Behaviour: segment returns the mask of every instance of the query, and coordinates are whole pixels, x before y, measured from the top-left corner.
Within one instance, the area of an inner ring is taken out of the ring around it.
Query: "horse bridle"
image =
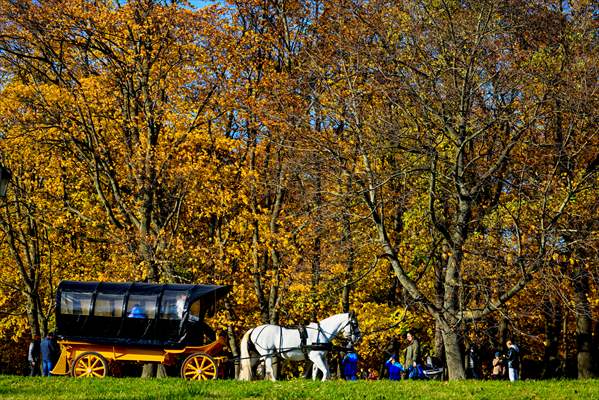
[[[359,329],[356,317],[354,311],[350,312],[350,317],[346,326],[349,325],[350,327],[350,337],[349,339],[352,344],[355,344],[353,338],[356,338],[356,342],[360,340],[361,335]]]

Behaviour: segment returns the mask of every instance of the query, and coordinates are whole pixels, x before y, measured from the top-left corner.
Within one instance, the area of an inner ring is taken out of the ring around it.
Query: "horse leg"
[[[330,375],[330,373],[328,363],[326,359],[326,356],[323,355],[321,359],[322,359],[323,375],[322,381],[325,381],[329,379]]]
[[[278,374],[279,364],[281,360],[280,358],[275,356],[273,359],[272,365],[273,375],[273,380],[275,380],[278,378]]]
[[[256,372],[256,376],[260,378],[258,379],[264,379],[265,375],[265,365],[264,361],[265,361],[264,357],[258,357],[256,361],[256,366],[255,370]]]
[[[268,378],[270,374],[270,378],[272,381],[276,381],[276,377],[274,373],[273,366],[273,357],[271,356],[266,356],[265,359],[265,379],[269,379]]]
[[[318,375],[319,368],[316,363],[313,362],[312,365],[312,380],[315,381],[317,379]]]
[[[317,375],[318,370],[322,371],[323,375],[322,380],[323,382],[329,378],[329,373],[328,362],[327,364],[325,353],[315,352],[313,356],[310,354],[310,358],[314,364],[313,369],[313,379],[315,382]]]
[[[257,377],[258,373],[257,369],[257,365],[260,360],[260,357],[258,353],[252,353],[250,357],[250,368],[254,377]]]

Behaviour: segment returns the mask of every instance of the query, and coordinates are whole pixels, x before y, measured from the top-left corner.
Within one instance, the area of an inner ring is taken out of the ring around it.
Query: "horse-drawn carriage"
[[[225,296],[229,290],[228,286],[171,284],[121,283],[62,281],[57,290],[56,314],[57,334],[62,353],[51,374],[70,375],[77,377],[103,377],[108,375],[110,366],[122,362],[159,363],[167,365],[181,365],[180,372],[182,378],[199,380],[216,379],[226,358],[223,354],[226,338],[216,335],[203,319],[214,313],[217,300]]]

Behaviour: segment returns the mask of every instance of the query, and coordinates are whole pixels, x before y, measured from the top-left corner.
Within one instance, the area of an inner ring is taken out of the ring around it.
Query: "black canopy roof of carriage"
[[[201,345],[214,339],[214,332],[204,321],[205,316],[214,313],[217,301],[225,296],[229,290],[228,286],[211,285],[130,283],[67,281],[63,281],[58,285],[56,307],[57,335],[64,339],[86,341],[100,344],[123,345],[158,346],[168,348],[180,348],[191,345]]]

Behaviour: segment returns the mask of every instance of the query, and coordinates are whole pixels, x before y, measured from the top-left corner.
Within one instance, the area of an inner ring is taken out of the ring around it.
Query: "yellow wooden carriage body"
[[[111,363],[122,362],[157,363],[171,365],[184,358],[181,368],[181,377],[185,379],[200,380],[217,379],[223,364],[227,361],[227,357],[220,355],[225,345],[224,337],[219,337],[215,342],[201,346],[191,346],[180,349],[167,349],[102,345],[86,342],[64,340],[59,342],[61,349],[61,355],[56,365],[52,371],[52,375],[70,375],[76,377],[96,377],[101,378],[108,375]]]

